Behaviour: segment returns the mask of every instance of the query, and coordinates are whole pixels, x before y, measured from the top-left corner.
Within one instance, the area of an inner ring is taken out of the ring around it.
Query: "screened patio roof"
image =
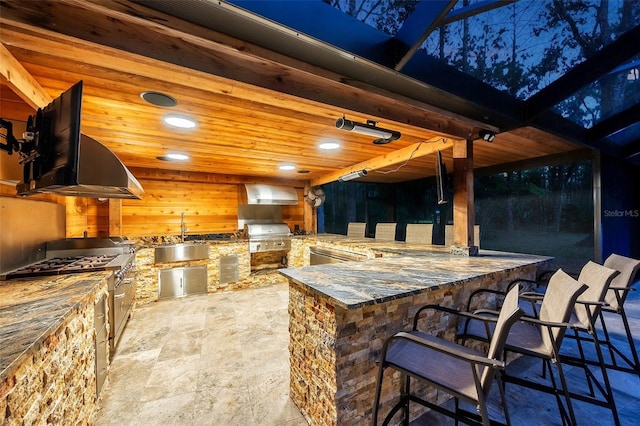
[[[197,7],[181,8],[171,1],[141,2],[148,6],[227,33],[253,43],[401,94],[420,98],[435,106],[494,126],[501,132],[524,126],[532,126],[628,160],[640,165],[640,2],[619,0],[599,1],[524,0],[514,1],[465,0],[396,1],[392,0],[342,0],[256,1],[230,0],[231,4],[245,11],[240,24],[238,13],[200,14]]]

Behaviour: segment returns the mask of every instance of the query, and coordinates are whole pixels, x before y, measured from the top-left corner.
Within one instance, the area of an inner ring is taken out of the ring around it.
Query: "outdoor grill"
[[[288,226],[283,223],[265,223],[261,224],[248,224],[244,226],[249,240],[249,252],[254,253],[272,251],[288,251],[291,247],[291,238],[292,234]]]

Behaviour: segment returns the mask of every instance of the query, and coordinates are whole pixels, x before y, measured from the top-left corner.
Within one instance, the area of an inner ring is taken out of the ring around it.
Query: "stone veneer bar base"
[[[95,357],[94,304],[101,294],[106,294],[106,284],[98,295],[92,295],[86,304],[83,304],[66,318],[63,323],[37,346],[32,348],[13,374],[9,375],[0,385],[0,416],[2,425],[93,424],[97,410],[96,391]]]
[[[504,288],[509,281],[516,278],[535,278],[536,265],[529,265],[506,272],[495,272],[459,285],[430,289],[415,295],[353,309],[346,309],[335,304],[328,298],[289,279],[290,289],[289,311],[290,319],[290,396],[301,411],[310,425],[357,425],[370,424],[374,397],[379,353],[385,340],[398,331],[410,329],[415,313],[419,307],[425,304],[440,304],[452,307],[462,307],[471,292],[479,288]],[[432,311],[432,315],[423,321],[422,329],[452,341],[455,334],[455,319]],[[386,376],[381,398],[381,418],[385,416],[396,401],[400,387],[400,375],[396,372],[393,377]],[[424,389],[425,398],[437,401],[438,394],[432,389]],[[424,413],[424,409],[413,403],[412,420]]]

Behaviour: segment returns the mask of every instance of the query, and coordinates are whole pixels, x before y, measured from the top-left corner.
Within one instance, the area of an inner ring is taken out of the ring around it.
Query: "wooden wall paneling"
[[[118,199],[110,199],[108,202],[108,236],[118,237],[122,237],[122,200]]]
[[[237,220],[238,190],[236,185],[197,182],[169,181],[139,179],[145,191],[145,197],[141,200],[122,200],[122,227],[123,235],[128,237],[147,236],[180,235],[181,231],[181,216],[184,212],[184,220],[189,234],[228,233],[237,231]]]
[[[304,188],[296,188],[297,195],[299,201],[297,205],[293,206],[282,206],[282,210],[283,222],[288,225],[292,232],[295,230],[296,224],[300,230],[305,230],[305,210],[308,205],[304,199]]]

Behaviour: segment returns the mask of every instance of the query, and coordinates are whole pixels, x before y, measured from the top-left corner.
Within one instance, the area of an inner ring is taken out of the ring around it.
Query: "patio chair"
[[[356,222],[349,222],[348,225],[347,233],[347,237],[356,238],[363,238],[365,237],[366,227],[366,223]]]
[[[587,285],[587,289],[578,297],[572,314],[568,322],[572,325],[571,329],[574,333],[567,336],[577,341],[578,356],[566,354],[566,350],[560,354],[563,363],[582,367],[585,373],[589,390],[589,395],[573,392],[569,392],[572,398],[604,407],[609,408],[612,412],[615,424],[620,424],[614,398],[600,344],[596,324],[602,308],[606,305],[605,297],[612,281],[619,273],[618,271],[590,261],[581,269],[578,281]],[[588,362],[583,346],[586,341],[592,342],[597,356],[597,362]],[[597,365],[601,370],[602,384],[589,369],[589,365]],[[598,389],[604,401],[595,397],[594,384]]]
[[[635,259],[616,254],[610,254],[603,265],[621,272],[613,280],[605,296],[606,305],[602,307],[599,317],[604,338],[599,342],[608,348],[610,360],[606,367],[615,370],[634,373],[640,376],[640,362],[629,324],[627,316],[624,308],[624,304],[630,291],[635,290],[633,286],[637,279],[640,268],[640,260]],[[611,315],[620,315],[625,330],[627,342],[630,352],[630,356],[625,354],[619,346],[614,345],[610,337],[608,330],[606,326],[605,317]],[[618,359],[625,362],[626,366],[619,363]]]
[[[397,223],[377,223],[375,230],[375,239],[383,241],[395,241]]]
[[[421,244],[432,245],[432,236],[433,224],[406,224],[406,233],[405,242],[408,244]]]
[[[399,402],[393,407],[385,418],[383,424],[386,425],[400,409],[404,409],[404,424],[409,424],[409,403],[415,402],[453,418],[473,424],[490,425],[490,421],[486,404],[486,399],[494,377],[500,380],[498,372],[505,369],[505,363],[502,358],[504,342],[511,326],[523,314],[518,305],[518,289],[514,288],[507,296],[494,326],[495,331],[490,341],[489,350],[487,354],[414,330],[410,332],[399,332],[385,342],[381,354],[373,412],[372,424],[377,426],[380,395],[385,369],[394,369],[400,371],[404,378]],[[426,382],[451,395],[455,401],[455,407],[453,411],[423,399],[411,392],[410,383],[411,379]],[[458,406],[459,399],[476,405],[477,414],[460,410]],[[509,423],[503,386],[499,386],[501,394],[505,419]]]
[[[540,359],[549,371],[550,384],[527,379],[516,374],[507,368],[504,375],[505,382],[515,384],[554,395],[556,399],[563,423],[576,424],[575,416],[560,357],[559,350],[567,328],[572,327],[568,322],[577,299],[588,287],[559,269],[550,277],[546,293],[542,296],[538,318],[524,316],[512,326],[505,344],[505,350],[513,353]],[[491,329],[486,323],[473,319],[468,319],[462,322],[457,337],[464,342],[468,339],[472,339],[486,342],[490,339]],[[551,367],[554,363],[561,386],[556,383],[556,379]],[[518,287],[514,286],[510,291]]]
[[[572,310],[571,316],[567,321],[571,326],[572,333],[567,334],[566,338],[573,338],[577,343],[578,355],[567,354],[566,351],[560,353],[561,360],[565,364],[577,366],[584,370],[589,392],[588,395],[572,391],[568,392],[572,398],[611,409],[615,424],[619,424],[619,419],[598,335],[596,328],[596,323],[602,308],[606,305],[605,296],[612,282],[619,273],[618,271],[590,261],[583,266],[577,280],[587,286],[586,290],[579,296]],[[521,296],[521,306],[528,316],[538,317],[539,304],[545,295],[537,292],[523,292]],[[597,360],[591,360],[586,357],[582,343],[588,341],[593,343]],[[602,384],[591,371],[588,365],[594,365],[601,369]],[[604,400],[595,396],[594,385],[598,388],[601,396]],[[543,363],[542,377],[546,377],[547,364]],[[509,284],[527,282],[528,280],[515,280]],[[500,291],[490,290],[490,292],[500,295]]]

